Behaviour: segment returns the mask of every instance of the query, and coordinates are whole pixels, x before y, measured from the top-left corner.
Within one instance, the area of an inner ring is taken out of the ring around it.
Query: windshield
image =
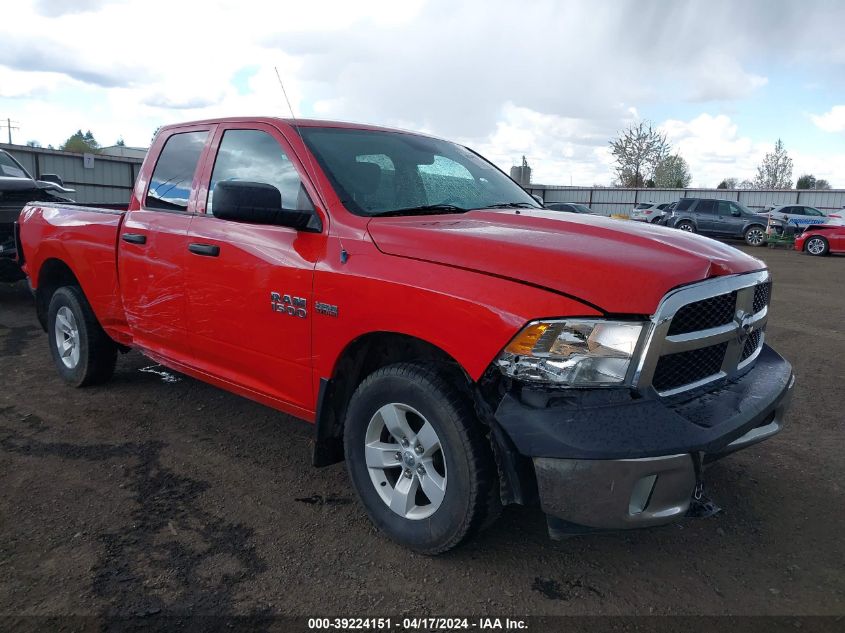
[[[307,127],[298,128],[305,142],[327,174],[341,201],[350,212],[365,216],[411,214],[415,212],[436,213],[451,213],[494,206],[541,207],[534,199],[493,165],[466,148],[447,141],[405,133],[355,129]]]

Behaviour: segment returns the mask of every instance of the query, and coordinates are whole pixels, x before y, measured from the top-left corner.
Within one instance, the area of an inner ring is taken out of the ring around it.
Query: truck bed
[[[51,260],[56,260],[53,265],[69,267],[68,272],[76,277],[102,326],[116,341],[125,340],[128,331],[120,298],[117,270],[117,239],[125,210],[119,210],[102,207],[89,207],[71,203],[33,203],[25,206],[18,221],[28,227],[20,236],[22,251],[19,256],[24,270],[30,278],[33,289],[38,289],[39,279],[34,276],[34,271],[45,271]]]

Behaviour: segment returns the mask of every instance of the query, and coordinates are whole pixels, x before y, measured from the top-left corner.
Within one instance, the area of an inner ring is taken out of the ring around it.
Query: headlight
[[[539,382],[565,386],[585,387],[594,386],[612,386],[624,384],[638,342],[644,327],[644,323],[618,322],[599,320],[568,319],[562,320],[533,322],[524,328],[507,346],[495,362],[505,376],[528,382]]]

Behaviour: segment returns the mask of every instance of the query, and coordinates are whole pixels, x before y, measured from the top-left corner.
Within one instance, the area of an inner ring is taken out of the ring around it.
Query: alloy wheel
[[[419,520],[430,517],[440,506],[445,496],[447,481],[446,463],[440,439],[430,422],[421,414],[410,406],[399,403],[389,403],[378,409],[369,422],[365,436],[365,458],[371,481],[383,502],[394,512],[406,519]]]
[[[74,315],[70,308],[63,306],[56,312],[55,327],[55,339],[57,348],[62,362],[67,368],[72,369],[76,367],[79,362],[80,356],[80,344],[79,329]]]

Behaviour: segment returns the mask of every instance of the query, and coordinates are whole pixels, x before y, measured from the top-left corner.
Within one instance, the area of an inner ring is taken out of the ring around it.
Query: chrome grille
[[[689,384],[695,383],[719,373],[721,369],[728,343],[722,343],[717,345],[663,356],[658,361],[652,381],[654,388],[660,392],[668,391]]]
[[[733,320],[736,312],[736,304],[737,292],[731,292],[691,303],[680,308],[673,318],[668,333],[670,335],[680,334],[703,330],[729,323]]]
[[[760,346],[763,333],[763,329],[759,330],[756,330],[749,335],[744,344],[741,357],[741,361],[744,361],[753,355]]]
[[[755,289],[753,304],[753,313],[757,313],[769,305],[771,292],[771,282],[766,282],[756,286]]]
[[[716,278],[681,288],[666,295],[652,318],[651,330],[634,377],[634,384],[639,388],[653,387],[660,396],[674,395],[725,377],[731,377],[751,364],[757,356],[764,342],[771,283],[768,271]]]

